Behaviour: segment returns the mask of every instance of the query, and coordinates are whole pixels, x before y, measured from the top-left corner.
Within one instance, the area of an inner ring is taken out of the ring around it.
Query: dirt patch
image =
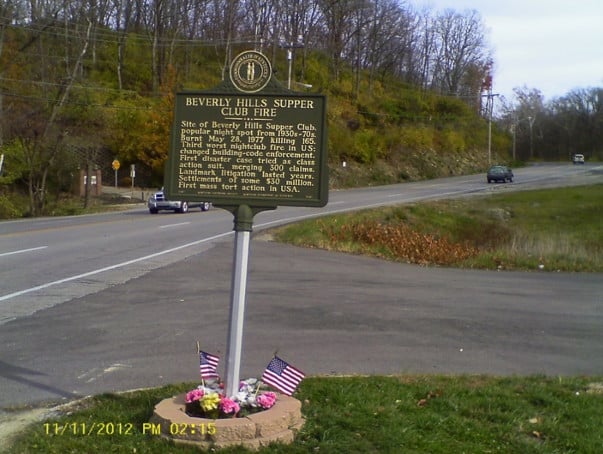
[[[44,408],[37,408],[24,411],[6,412],[0,412],[0,446],[3,446],[2,451],[3,453],[5,449],[9,448],[15,436],[19,434],[23,429],[31,424],[42,421],[48,417],[53,411],[52,409]]]
[[[0,410],[0,453],[7,452],[15,438],[21,432],[31,425],[37,423],[41,424],[46,420],[77,411],[85,407],[88,402],[88,398],[81,399],[50,407],[31,408],[23,410]]]
[[[589,384],[586,390],[586,393],[603,395],[603,382],[594,382]]]

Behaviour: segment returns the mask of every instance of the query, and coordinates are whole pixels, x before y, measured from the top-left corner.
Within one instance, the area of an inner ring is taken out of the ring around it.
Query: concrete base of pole
[[[177,396],[163,400],[156,405],[150,421],[150,427],[155,435],[159,435],[180,444],[196,445],[204,449],[219,448],[241,445],[249,449],[255,450],[274,442],[289,444],[293,442],[295,435],[303,426],[304,420],[301,414],[301,401],[279,393],[276,402],[272,408],[240,418],[219,419],[215,420],[188,416],[185,412],[185,393]]]

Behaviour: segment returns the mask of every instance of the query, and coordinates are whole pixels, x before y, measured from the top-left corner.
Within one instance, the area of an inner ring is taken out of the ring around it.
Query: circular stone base
[[[247,448],[256,450],[272,442],[291,443],[296,433],[300,430],[304,423],[301,413],[301,402],[289,396],[278,394],[276,402],[272,408],[240,418],[222,419],[208,419],[188,416],[185,412],[185,393],[174,397],[163,400],[156,405],[150,421],[153,425],[155,431],[159,432],[164,437],[173,440],[177,443],[194,444],[207,449],[211,447],[218,448],[236,445],[242,445]]]

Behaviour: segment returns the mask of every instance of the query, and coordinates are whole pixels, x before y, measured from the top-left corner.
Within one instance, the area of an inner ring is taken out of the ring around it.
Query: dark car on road
[[[508,182],[506,181],[512,182],[514,176],[512,171],[509,167],[501,165],[494,165],[496,166],[491,166],[487,173],[487,183],[496,182]]]

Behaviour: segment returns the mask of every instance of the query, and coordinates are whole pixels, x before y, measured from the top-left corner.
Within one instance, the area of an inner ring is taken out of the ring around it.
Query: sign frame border
[[[176,99],[180,96],[233,96],[245,98],[273,97],[278,96],[290,98],[321,98],[323,109],[320,113],[321,137],[317,142],[318,174],[318,197],[310,199],[274,197],[263,197],[243,196],[235,194],[229,195],[212,195],[210,190],[206,195],[193,194],[184,190],[178,190],[175,186],[178,155],[176,151],[179,143],[179,139],[176,134],[177,129],[177,123],[180,119],[175,110],[170,139],[170,147],[166,163],[164,179],[165,183],[164,190],[170,199],[190,202],[205,201],[209,201],[216,206],[232,206],[245,205],[259,207],[289,206],[322,207],[328,203],[329,184],[327,150],[328,143],[327,132],[327,98],[325,94],[296,92],[287,90],[264,90],[252,93],[230,90],[219,90],[223,87],[217,87],[207,90],[188,90],[176,92]]]

